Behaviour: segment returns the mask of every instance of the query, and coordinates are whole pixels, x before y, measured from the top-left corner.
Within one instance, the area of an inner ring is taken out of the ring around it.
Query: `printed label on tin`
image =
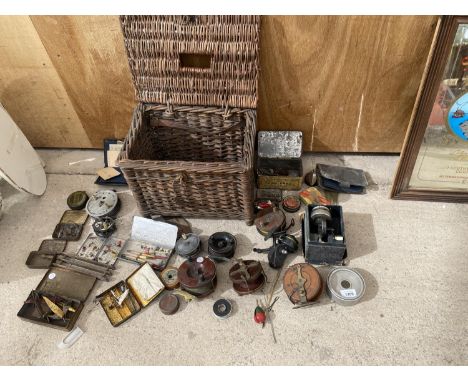
[[[344,290],[340,290],[341,295],[346,298],[352,298],[357,296],[357,294],[355,289],[342,289]]]

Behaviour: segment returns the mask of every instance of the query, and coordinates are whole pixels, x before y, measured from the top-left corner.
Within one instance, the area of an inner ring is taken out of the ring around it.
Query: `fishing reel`
[[[253,251],[257,253],[268,253],[268,261],[271,268],[278,269],[282,267],[288,254],[293,253],[297,251],[299,247],[299,243],[295,236],[288,234],[284,231],[273,234],[273,245],[266,249],[262,249],[254,248]]]
[[[175,247],[175,251],[178,255],[187,259],[194,259],[198,254],[201,250],[201,241],[199,236],[193,233],[186,234],[182,234],[181,238],[177,240]]]
[[[107,238],[110,236],[115,232],[116,228],[116,223],[114,219],[109,216],[108,216],[100,218],[96,218],[92,225],[92,227],[96,235],[100,237]]]
[[[227,232],[217,232],[209,237],[208,242],[208,249],[209,257],[218,262],[222,261],[226,261],[233,257],[236,249],[237,242],[235,237],[231,234]]]

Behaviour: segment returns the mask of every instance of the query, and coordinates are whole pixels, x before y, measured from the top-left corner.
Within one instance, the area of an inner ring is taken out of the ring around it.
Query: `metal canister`
[[[178,278],[182,289],[200,298],[205,297],[213,292],[216,286],[216,266],[214,261],[206,257],[199,257],[194,260],[189,259],[182,263],[178,271]]]
[[[362,276],[355,269],[340,267],[332,270],[329,274],[327,280],[326,290],[329,297],[338,304],[346,306],[350,306],[359,302],[362,298],[365,292],[365,282]]]
[[[292,195],[287,195],[289,196],[284,197],[282,201],[282,206],[284,210],[285,211],[291,213],[297,212],[300,208],[301,207],[301,203],[300,199],[296,196]]]
[[[67,204],[71,210],[80,210],[86,207],[87,202],[89,198],[86,192],[84,191],[75,191],[68,196],[67,200]]]
[[[166,315],[172,315],[176,313],[179,308],[180,302],[179,304],[179,300],[177,296],[173,294],[166,294],[160,299],[159,303],[159,307],[162,313]]]

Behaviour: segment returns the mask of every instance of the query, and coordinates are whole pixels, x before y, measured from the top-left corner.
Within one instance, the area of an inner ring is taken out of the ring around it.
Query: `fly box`
[[[115,327],[120,325],[138,313],[152,302],[164,289],[164,285],[148,263],[142,265],[125,280],[118,283],[97,296],[96,297],[107,316],[111,324]]]
[[[263,189],[300,190],[302,185],[303,172],[302,163],[302,132],[298,131],[263,131],[258,133],[257,182],[258,188]]]
[[[307,263],[318,264],[342,265],[347,256],[346,242],[342,207],[338,205],[321,205],[314,204],[306,206],[305,215],[302,224],[302,232],[304,256]]]
[[[133,221],[130,238],[127,240],[125,245],[119,255],[120,259],[139,264],[149,263],[155,270],[161,271],[166,268],[167,263],[174,250],[177,238],[178,231],[178,227],[172,224],[159,221],[155,221],[137,216],[134,216]]]
[[[72,330],[84,306],[85,302],[96,282],[96,278],[91,276],[80,273],[67,269],[51,266],[37,287],[30,294],[20,310],[16,315],[20,318],[34,323],[43,325],[68,331]]]
[[[154,219],[165,216],[204,217],[242,219],[251,225],[254,216],[253,207],[254,175],[253,170],[254,142],[256,130],[259,25],[260,16],[121,16],[121,24],[130,68],[139,103],[134,112],[130,129],[123,145],[118,161],[142,216]]]

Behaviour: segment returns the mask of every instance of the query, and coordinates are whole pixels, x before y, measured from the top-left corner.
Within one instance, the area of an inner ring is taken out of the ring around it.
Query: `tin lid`
[[[300,158],[302,154],[302,131],[262,131],[258,133],[258,153],[259,157],[264,158],[283,159]]]
[[[176,313],[180,306],[179,299],[177,295],[170,293],[172,294],[167,294],[162,297],[159,302],[159,307],[162,313],[166,315],[172,315]]]
[[[75,191],[68,196],[67,200],[67,204],[71,210],[80,210],[84,208],[89,198],[86,192],[84,191]]]
[[[120,20],[130,68],[138,100],[142,102],[183,105],[225,106],[247,108],[257,108],[257,88],[259,52],[258,44],[259,40],[260,16],[232,15],[167,16],[121,16]]]
[[[36,290],[55,295],[84,302],[86,300],[94,286],[97,279],[95,277],[75,272],[72,270],[64,269],[52,266],[47,272],[37,287]]]

